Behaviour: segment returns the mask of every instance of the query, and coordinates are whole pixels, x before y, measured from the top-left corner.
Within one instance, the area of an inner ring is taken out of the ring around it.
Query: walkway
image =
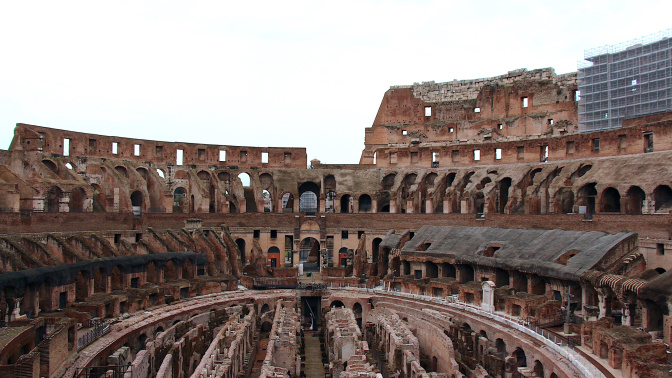
[[[325,373],[322,361],[322,357],[319,334],[311,332],[307,330],[304,333],[305,366],[305,371],[306,378],[325,378]]]

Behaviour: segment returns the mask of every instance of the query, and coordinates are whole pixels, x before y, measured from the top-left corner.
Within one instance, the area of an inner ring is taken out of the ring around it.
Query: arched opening
[[[72,212],[84,212],[85,208],[85,202],[87,198],[86,194],[83,188],[79,187],[75,187],[71,192],[70,196],[69,211]]]
[[[425,278],[438,278],[438,265],[435,263],[431,262],[427,262],[425,268]]]
[[[359,197],[358,212],[363,213],[367,213],[372,211],[372,201],[371,197],[367,194],[364,194]]]
[[[177,269],[175,263],[171,260],[169,260],[166,264],[164,270],[164,282],[169,282],[174,281],[178,279]]]
[[[320,189],[318,185],[312,182],[305,182],[299,186],[299,193],[300,197],[299,202],[299,206],[300,212],[307,213],[316,213],[318,210],[318,201]]]
[[[253,188],[251,186],[251,182],[250,175],[245,172],[241,172],[238,176],[239,180],[240,180],[243,187],[243,191],[246,205],[245,210],[246,213],[252,213],[257,212],[256,200]]]
[[[142,192],[138,191],[134,191],[130,196],[133,213],[135,216],[140,215],[142,211],[143,201],[143,196]]]
[[[111,286],[112,290],[124,290],[123,279],[123,274],[119,267],[115,266],[112,270],[111,279]]]
[[[351,196],[347,194],[345,194],[341,196],[340,203],[340,212],[343,213],[350,213],[352,212],[353,202],[354,202]]]
[[[264,203],[264,212],[266,213],[271,212],[273,211],[272,202],[272,197],[269,191],[267,190],[263,190],[262,195],[262,196]]]
[[[666,272],[667,271],[663,268],[659,267],[654,270],[659,274],[662,274]]]
[[[267,256],[267,266],[269,266],[273,268],[278,267],[281,261],[280,249],[275,246],[273,246],[268,249]]]
[[[160,334],[164,332],[164,331],[163,327],[160,326],[156,328],[154,332],[154,338],[155,338]]]
[[[518,347],[513,353],[512,356],[515,359],[517,368],[518,367],[526,367],[527,365],[525,352],[521,349],[523,348]]]
[[[145,168],[139,167],[136,170],[136,172],[146,181],[148,180],[149,174],[148,176],[148,172]]]
[[[506,349],[506,345],[502,338],[497,338],[495,344],[496,351],[497,356],[501,359],[505,358],[507,354]]]
[[[107,274],[104,270],[103,268],[100,268],[95,270],[94,275],[94,293],[105,293],[107,288]]]
[[[345,247],[343,247],[339,249],[337,264],[337,266],[344,267],[348,266],[347,265],[347,261],[348,249]]]
[[[389,213],[390,211],[390,193],[386,191],[384,192],[379,192],[377,195],[377,212],[380,213]]]
[[[148,338],[145,334],[141,334],[138,338],[138,343],[136,347],[136,349],[137,351],[142,350],[146,348],[146,343]]]
[[[302,240],[299,247],[299,260],[303,263],[304,271],[311,272],[320,271],[320,244],[316,239],[311,237],[307,237]]]
[[[160,283],[159,279],[158,278],[157,271],[154,263],[150,262],[147,266],[146,271],[146,281],[150,283],[154,283],[156,284]]]
[[[358,302],[356,302],[353,307],[353,312],[359,328],[362,330],[362,316],[363,310],[361,304]]]
[[[375,238],[372,242],[372,262],[375,264],[379,262],[379,252],[380,244],[382,243],[382,239],[380,238]]]
[[[107,202],[107,197],[101,190],[100,186],[96,184],[92,184],[92,190],[93,194],[92,203],[92,208],[93,212],[106,212]]]
[[[596,187],[596,183],[591,183],[584,185],[580,190],[579,188],[578,194],[580,206],[585,206],[585,211],[587,215],[591,215],[595,213],[595,199],[597,195]]]
[[[333,213],[335,212],[335,208],[336,194],[334,191],[330,191],[326,194],[325,201],[325,212],[329,213]]]
[[[53,186],[48,190],[46,198],[46,208],[47,212],[60,212],[60,204],[63,193],[61,189],[57,186]]]
[[[600,202],[601,204],[601,212],[611,212],[620,213],[620,202],[621,198],[620,194],[617,189],[611,187],[607,187],[602,193],[602,197]]]
[[[498,199],[497,212],[501,214],[505,213],[505,209],[508,202],[509,194],[509,190],[511,186],[512,182],[511,178],[507,177],[499,181],[498,186]]]
[[[244,239],[240,238],[235,241],[239,251],[239,254],[240,260],[243,265],[243,267],[246,263],[246,253],[245,246],[246,244]]]
[[[76,301],[85,301],[89,296],[89,283],[90,285],[89,273],[85,271],[80,271],[76,277],[76,291],[75,289],[76,295]]]
[[[250,187],[250,182],[251,182],[249,174],[245,172],[241,172],[238,176],[239,181],[240,180],[243,187]]]
[[[188,201],[186,198],[187,194],[185,188],[179,187],[174,190],[173,197],[173,213],[182,213],[189,208],[187,203]]]
[[[497,267],[496,272],[496,281],[495,283],[497,287],[508,286],[510,281],[510,277],[508,271],[505,270]]]
[[[642,214],[643,202],[646,198],[646,194],[640,187],[636,186],[631,186],[626,193],[626,214]]]
[[[382,186],[383,190],[387,191],[391,190],[394,185],[394,183],[396,179],[396,174],[392,173],[385,176],[382,181]]]
[[[544,377],[544,370],[543,366],[539,360],[535,360],[534,365],[534,371],[535,377]]]
[[[282,197],[282,212],[285,213],[293,213],[294,203],[294,199],[292,194],[290,193],[285,193]]]
[[[126,178],[128,178],[128,176],[127,169],[123,166],[116,166],[115,169],[115,171],[119,173],[122,176]]]
[[[474,210],[476,214],[480,215],[484,214],[485,206],[485,201],[484,194],[481,192],[477,192],[474,197]]]
[[[331,301],[330,308],[340,308],[345,307],[345,306],[342,301],[338,300],[336,300],[332,302]]]
[[[265,303],[265,305],[264,303],[261,309],[260,314],[263,314],[269,311],[270,311],[270,307],[269,305]]]
[[[209,172],[202,170],[197,173],[197,176],[203,183],[208,184],[209,184],[211,180],[211,176]]]
[[[557,198],[559,211],[560,211],[564,214],[574,213],[574,194],[570,188],[565,187],[558,190],[556,197]]]
[[[669,186],[665,185],[661,185],[656,187],[653,193],[655,203],[654,207],[655,211],[664,210],[669,210],[672,206],[672,190]]]
[[[194,267],[193,263],[189,260],[187,258],[182,264],[182,279],[185,279],[189,280],[193,279],[195,275],[194,272]]]
[[[52,161],[50,160],[42,160],[42,163],[51,171],[56,174],[58,174],[58,168],[56,164]]]
[[[270,333],[272,329],[272,323],[267,321],[266,321],[262,323],[260,331],[263,334]]]
[[[456,269],[454,265],[447,263],[443,263],[442,266],[442,277],[452,278],[456,278]]]
[[[461,266],[460,267],[460,282],[463,283],[474,281],[474,268],[470,265],[463,265]]]

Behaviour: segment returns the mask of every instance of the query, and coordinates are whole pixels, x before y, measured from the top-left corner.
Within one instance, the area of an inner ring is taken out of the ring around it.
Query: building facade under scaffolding
[[[578,78],[578,87],[580,95],[578,111],[580,132],[586,132],[607,129],[620,128],[624,119],[663,112],[672,111],[672,28],[661,32],[634,40],[615,45],[610,45],[586,50],[584,56],[585,62],[579,63]]]

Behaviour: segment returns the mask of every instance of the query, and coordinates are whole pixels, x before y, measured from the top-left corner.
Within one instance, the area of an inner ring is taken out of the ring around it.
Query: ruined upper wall
[[[408,147],[426,143],[478,143],[501,139],[523,139],[532,136],[547,136],[578,133],[578,121],[576,95],[576,73],[556,75],[553,69],[549,68],[531,71],[518,70],[493,78],[437,83],[431,82],[409,86],[393,86],[385,93],[372,127],[365,130],[365,147],[359,164],[372,164],[376,149],[394,146]]]
[[[126,160],[141,162],[150,161],[156,163],[177,164],[178,150],[182,150],[183,156],[181,164],[186,165],[196,164],[235,167],[282,168],[294,168],[307,169],[307,156],[305,148],[262,147],[236,146],[156,141],[76,132],[18,123],[14,132],[14,137],[9,149],[13,150],[34,151],[51,154]],[[220,160],[220,151],[225,151],[225,159]],[[267,154],[267,162],[262,162],[263,153]],[[64,140],[68,141],[69,147]]]
[[[414,96],[426,102],[438,102],[468,100],[477,98],[481,89],[487,85],[500,85],[504,86],[513,84],[520,81],[531,80],[537,81],[548,80],[563,87],[569,87],[576,86],[577,74],[574,72],[557,76],[553,68],[544,68],[530,71],[526,69],[521,69],[510,71],[507,74],[488,78],[483,78],[468,80],[455,80],[451,82],[439,83],[432,81],[419,84],[415,83],[411,86]],[[409,88],[409,86],[392,86],[391,89],[400,88]]]

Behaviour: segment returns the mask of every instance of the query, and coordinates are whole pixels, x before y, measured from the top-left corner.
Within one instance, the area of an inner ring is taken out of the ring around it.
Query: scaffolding
[[[621,127],[625,119],[663,112],[672,111],[672,28],[639,39],[617,44],[585,50],[585,61],[579,63],[578,75],[579,103],[579,132],[587,132]]]

